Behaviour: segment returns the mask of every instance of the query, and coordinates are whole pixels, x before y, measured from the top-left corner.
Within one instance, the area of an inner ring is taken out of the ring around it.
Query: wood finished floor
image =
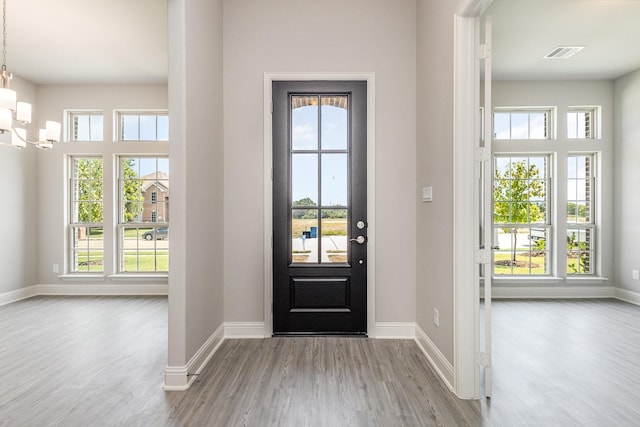
[[[494,303],[494,397],[488,401],[463,401],[454,397],[438,379],[413,341],[334,338],[289,338],[225,341],[188,392],[163,392],[161,382],[166,361],[166,297],[38,297],[0,307],[0,426],[440,426],[640,426],[640,307],[611,300],[551,301],[501,301]]]

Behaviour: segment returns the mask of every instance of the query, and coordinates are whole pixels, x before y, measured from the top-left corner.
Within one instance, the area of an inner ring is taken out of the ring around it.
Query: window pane
[[[103,271],[103,227],[71,227],[72,237],[72,261],[71,270],[74,272],[98,272]]]
[[[168,115],[157,115],[157,140],[162,141],[169,141],[169,119]]]
[[[125,141],[131,141],[139,139],[139,132],[138,115],[121,115],[121,139]]]
[[[529,139],[529,113],[511,113],[511,139]]]
[[[291,258],[293,263],[318,263],[318,211],[315,209],[292,209],[292,232],[291,236],[292,242],[292,251]]]
[[[510,124],[510,113],[500,113],[496,112],[494,115],[494,139],[511,139]]]
[[[336,96],[332,97],[322,97],[322,105],[321,109],[322,119],[322,150],[333,149],[341,149],[346,150],[348,145],[348,112],[347,107],[348,101],[348,97],[344,96]]]
[[[103,141],[103,115],[91,115],[90,118],[90,141]]]
[[[530,113],[530,128],[529,139],[547,139],[547,117],[546,113],[542,112],[536,112],[534,113]]]
[[[142,115],[139,118],[140,137],[139,139],[143,141],[152,141],[157,139],[156,116]]]
[[[292,154],[292,206],[316,206],[318,202],[318,154]]]
[[[347,206],[348,170],[348,154],[322,154],[322,206]]]
[[[291,101],[292,103],[292,121],[291,128],[292,150],[298,150],[318,149],[318,98],[315,96],[310,97],[306,96],[293,96]]]
[[[160,226],[158,227],[124,227],[120,229],[121,254],[120,258],[121,262],[121,271],[128,272],[168,272],[169,258],[169,228]]]
[[[593,269],[592,265],[594,260],[593,241],[593,228],[569,228],[567,231],[567,273],[571,275],[580,274],[593,274]]]
[[[549,274],[550,268],[548,261],[549,257],[548,242],[549,231],[547,227],[533,228],[523,228],[505,227],[496,229],[495,243],[500,248],[494,251],[494,274],[499,275],[542,275]]]
[[[347,209],[322,209],[321,231],[322,236],[321,243],[322,251],[321,262],[326,263],[346,263],[348,254],[347,236],[348,232]]]

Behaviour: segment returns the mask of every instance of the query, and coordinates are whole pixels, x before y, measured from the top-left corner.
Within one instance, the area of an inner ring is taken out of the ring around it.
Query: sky
[[[309,197],[316,203],[320,203],[325,206],[347,205],[348,185],[347,122],[347,109],[323,105],[321,111],[321,125],[318,127],[318,106],[309,106],[294,108],[292,115],[292,147],[294,151],[292,155],[292,200],[295,201]],[[344,150],[344,153],[322,153],[321,150]],[[321,173],[319,182],[319,168]]]

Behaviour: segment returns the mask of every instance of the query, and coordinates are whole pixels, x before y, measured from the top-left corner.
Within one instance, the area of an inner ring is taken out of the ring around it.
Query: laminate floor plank
[[[468,401],[457,399],[439,379],[414,341],[334,337],[313,337],[225,340],[187,392],[166,392],[161,389],[167,349],[167,300],[162,297],[36,297],[0,307],[0,427],[80,426],[390,426],[640,426],[640,307],[612,300],[515,300],[494,302],[493,396],[490,400]]]

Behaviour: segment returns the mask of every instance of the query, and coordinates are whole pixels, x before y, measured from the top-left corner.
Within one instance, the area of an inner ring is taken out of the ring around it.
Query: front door
[[[273,85],[273,285],[273,335],[343,334],[352,335],[367,335],[367,227],[366,136],[367,83],[359,81],[275,81]]]

